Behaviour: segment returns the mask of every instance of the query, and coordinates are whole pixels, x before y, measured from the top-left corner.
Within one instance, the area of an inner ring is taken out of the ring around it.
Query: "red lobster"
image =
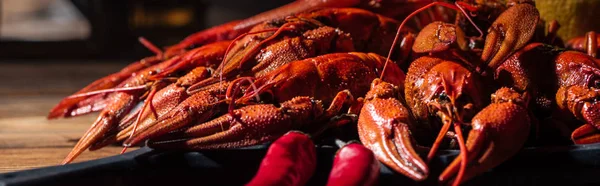
[[[385,58],[375,54],[355,53],[339,53],[325,55],[294,62],[285,65],[254,81],[254,85],[258,87],[256,91],[250,91],[247,95],[236,100],[240,104],[250,103],[256,94],[265,97],[264,93],[269,93],[273,103],[281,103],[280,107],[270,104],[264,104],[252,105],[233,110],[227,114],[208,122],[206,117],[196,117],[192,120],[191,115],[174,114],[156,122],[160,123],[141,132],[130,140],[125,141],[126,144],[135,144],[147,139],[157,138],[150,145],[157,148],[166,147],[174,147],[190,149],[219,148],[231,148],[258,144],[275,139],[289,130],[300,129],[311,132],[319,132],[324,126],[313,126],[338,114],[343,106],[352,102],[352,95],[364,95],[369,86],[369,79],[376,79],[378,70],[383,68]],[[402,85],[404,78],[404,73],[394,64],[389,64],[387,79],[397,85]],[[179,108],[190,107],[181,104],[171,112],[181,112]],[[166,134],[183,127],[187,127],[183,131]],[[325,109],[323,105],[331,105]],[[166,135],[163,139],[157,137]]]
[[[444,182],[454,179],[454,185],[459,184],[480,173],[499,164],[517,152],[523,145],[529,133],[529,117],[524,105],[514,104],[514,100],[509,102],[509,108],[495,102],[484,108],[486,101],[480,94],[487,94],[477,70],[478,62],[469,62],[470,58],[461,54],[465,50],[462,33],[458,27],[433,22],[438,26],[425,27],[416,39],[413,51],[419,53],[429,52],[433,57],[422,57],[412,62],[407,74],[405,93],[407,106],[403,105],[398,96],[390,93],[393,89],[388,86],[387,91],[378,91],[386,94],[374,96],[372,104],[367,100],[364,104],[376,109],[363,110],[359,119],[359,127],[379,128],[379,130],[362,130],[361,139],[368,144],[385,144],[370,147],[381,161],[410,177],[416,180],[423,180],[427,177],[428,169],[410,146],[414,143],[411,136],[416,135],[418,140],[437,130],[431,117],[439,117],[443,124],[428,157],[432,158],[445,135],[457,139],[462,154],[444,172],[438,179]],[[517,49],[523,46],[532,37],[539,15],[531,4],[524,3],[513,5],[498,17],[490,29],[483,52],[482,60],[492,69],[498,67],[498,61],[502,61]],[[463,125],[473,128],[465,143],[461,129]],[[500,143],[499,138],[515,135],[519,137],[514,140]],[[503,96],[509,95],[505,89],[500,89],[496,95],[508,100],[512,100]],[[424,7],[420,10],[437,4],[458,9],[453,5],[437,2]],[[409,107],[414,117],[421,124],[416,124],[411,121],[409,112],[405,107]],[[510,17],[521,15],[522,22],[511,21]],[[447,133],[452,123],[454,127],[454,133]],[[484,151],[497,152],[483,156]],[[473,160],[478,160],[481,165],[473,164]],[[508,153],[498,153],[499,150],[507,150]],[[390,139],[397,145],[390,145]],[[380,131],[376,136],[372,131]],[[431,28],[437,31],[426,31]],[[362,120],[363,113],[365,118],[372,118]],[[527,122],[516,122],[523,119]],[[497,142],[498,146],[490,145]],[[408,131],[412,128],[412,135]],[[491,113],[503,113],[501,115]],[[518,133],[508,133],[513,131]]]
[[[146,91],[152,87],[161,87],[160,83],[155,85],[152,75],[159,74],[163,71],[173,71],[172,67],[177,66],[177,71],[193,68],[197,66],[209,66],[219,63],[229,42],[220,42],[198,48],[197,50],[193,50],[180,57],[174,57],[163,62],[147,68],[137,73],[126,80],[116,89],[107,90],[107,92],[114,92],[109,95],[107,104],[96,121],[84,135],[65,159],[62,163],[67,163],[71,161],[82,152],[98,141],[111,130],[115,130],[119,123],[130,111],[138,102],[140,98]],[[84,93],[83,96],[90,94],[91,93]]]

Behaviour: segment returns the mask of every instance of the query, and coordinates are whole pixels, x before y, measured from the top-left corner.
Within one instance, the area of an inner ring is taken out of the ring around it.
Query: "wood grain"
[[[0,62],[0,90],[0,173],[29,169],[59,164],[94,120],[97,114],[93,113],[89,115],[74,118],[53,120],[46,120],[45,116],[50,109],[64,97],[98,78],[116,71],[123,67],[126,63],[77,62],[69,63],[34,63]],[[121,147],[115,146],[92,152],[84,152],[75,162],[90,160],[115,155],[121,151]]]

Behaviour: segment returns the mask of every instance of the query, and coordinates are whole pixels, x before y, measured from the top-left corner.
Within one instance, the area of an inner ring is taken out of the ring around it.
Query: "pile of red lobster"
[[[126,147],[144,142],[155,149],[216,149],[244,147],[274,141],[251,185],[280,184],[303,185],[311,176],[315,167],[313,140],[333,133],[327,132],[343,126],[354,126],[362,144],[352,142],[338,152],[330,178],[330,185],[368,185],[376,183],[380,162],[398,172],[417,181],[425,180],[429,175],[428,163],[439,148],[460,149],[460,154],[438,178],[439,182],[458,185],[500,164],[515,154],[526,145],[539,145],[572,143],[581,144],[599,142],[600,135],[600,61],[596,58],[600,37],[593,32],[565,43],[555,35],[559,23],[541,21],[534,2],[528,0],[435,2],[377,1],[301,0],[244,20],[231,22],[193,34],[176,45],[162,50],[143,39],[139,40],[157,54],[131,64],[120,71],[98,80],[63,100],[50,113],[48,118],[70,117],[100,111],[100,115],[63,162],[69,163],[86,149],[95,150],[114,143],[121,143]],[[414,150],[417,146],[430,149],[425,161]],[[301,133],[288,133],[291,129],[310,134],[310,138]]]

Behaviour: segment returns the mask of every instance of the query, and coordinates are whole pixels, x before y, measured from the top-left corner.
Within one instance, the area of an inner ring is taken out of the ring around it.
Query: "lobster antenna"
[[[225,63],[228,59],[228,55],[231,49],[237,41],[238,41],[244,37],[250,35],[263,33],[268,32],[277,32],[282,28],[274,28],[272,29],[267,29],[254,32],[250,32],[242,34],[237,37],[233,40],[231,42],[227,48],[224,55],[223,59],[221,63],[217,69],[219,69],[219,82],[220,84],[223,80],[223,71],[225,64]],[[244,57],[241,61],[245,60],[245,58]],[[258,45],[262,44],[262,42]],[[240,65],[241,67],[241,62]]]
[[[249,83],[250,83],[250,87],[255,91],[257,91],[258,90],[254,83],[254,79],[251,77],[241,77],[237,79],[233,81],[232,81],[228,88],[226,92],[226,99],[231,99],[231,101],[228,108],[228,113],[232,114],[234,109],[235,103],[235,95],[239,92],[241,84],[241,81],[245,81]],[[257,94],[256,97],[257,101],[260,101],[260,98]],[[233,91],[233,94],[230,93]]]
[[[460,152],[459,156],[462,158],[461,163],[461,165],[458,173],[453,184],[455,186],[457,186],[461,183],[465,173],[467,165],[468,157],[467,150],[463,136],[460,122],[458,123],[454,123],[455,133],[459,146]]]
[[[455,4],[455,5],[463,14],[467,19],[475,28],[479,33],[479,38],[482,38],[484,34],[483,33],[483,32],[474,22],[466,11],[463,6],[467,7],[471,7],[469,11],[473,12],[476,9],[470,6],[470,5],[463,2],[456,1]]]
[[[465,16],[475,28],[479,31],[481,35],[482,38],[483,34],[483,33],[474,23],[466,12],[462,7],[463,6],[467,4],[457,3],[453,4],[442,2],[433,2],[420,8],[410,14],[403,20],[398,28],[397,32],[387,56],[385,64],[380,76],[381,80],[384,76],[385,71],[389,62],[389,60],[394,49],[398,41],[402,29],[408,20],[415,16],[417,14],[433,6],[437,5],[445,7],[463,12]],[[460,7],[459,4],[463,4]]]
[[[66,99],[76,98],[83,97],[93,96],[94,95],[106,93],[121,92],[131,91],[138,90],[146,89],[150,86],[148,85],[141,85],[139,86],[128,87],[118,88],[113,88],[100,90],[94,91],[78,94],[72,95],[67,97]]]
[[[154,75],[150,76],[150,78],[161,78],[166,76],[187,65],[192,62],[192,57],[189,56],[194,56],[202,51],[199,47],[197,49],[187,52],[185,52],[187,53],[180,55],[184,57],[176,56],[172,58],[177,58],[177,60],[182,60],[178,62],[165,68],[165,69],[158,73]]]
[[[158,56],[162,56],[164,52],[155,45],[148,40],[143,37],[139,37],[138,40],[141,44],[154,53]]]
[[[134,135],[141,119],[141,117],[145,111],[148,106],[152,109],[152,111],[156,116],[156,112],[153,107],[151,102],[158,89],[154,85],[146,100],[137,117],[135,122],[131,133],[128,140],[132,138]],[[121,154],[125,153],[129,146],[127,144],[126,147],[125,145],[120,153]]]

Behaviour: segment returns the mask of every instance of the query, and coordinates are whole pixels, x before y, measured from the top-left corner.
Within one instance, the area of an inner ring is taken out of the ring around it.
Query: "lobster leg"
[[[530,119],[523,100],[506,99],[499,99],[479,112],[472,120],[473,129],[469,133],[466,143],[466,152],[468,156],[466,160],[461,156],[457,157],[443,172],[438,179],[442,182],[446,182],[454,179],[454,185],[462,183],[500,164],[517,153],[524,144],[528,136],[530,128]],[[462,161],[466,161],[467,167],[462,180],[455,177],[460,168]],[[507,92],[511,94],[519,94],[508,88],[502,88],[495,93],[496,96]]]

